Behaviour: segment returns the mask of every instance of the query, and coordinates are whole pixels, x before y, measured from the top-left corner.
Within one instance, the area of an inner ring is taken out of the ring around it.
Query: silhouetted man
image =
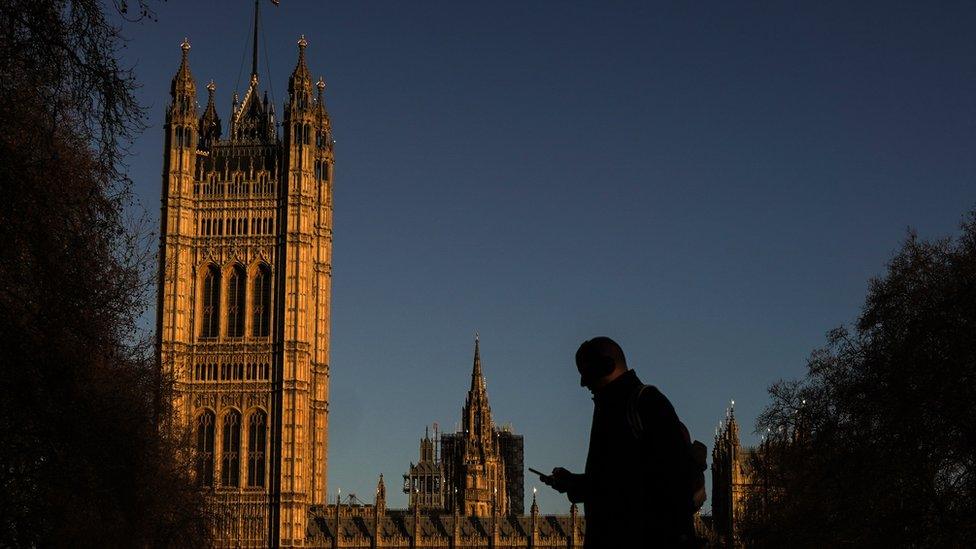
[[[627,549],[651,547],[687,547],[695,545],[693,515],[696,508],[692,502],[695,462],[692,456],[687,432],[667,398],[653,386],[645,386],[627,366],[622,348],[608,337],[599,337],[583,342],[576,354],[576,364],[581,376],[580,384],[593,392],[594,410],[585,473],[574,474],[559,466],[541,480],[561,492],[566,493],[573,503],[583,502],[586,520],[585,549]]]

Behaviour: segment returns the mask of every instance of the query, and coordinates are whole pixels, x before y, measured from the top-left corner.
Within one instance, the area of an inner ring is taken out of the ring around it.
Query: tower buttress
[[[281,406],[291,420],[282,420],[277,427],[281,430],[281,518],[282,538],[300,539],[306,530],[308,505],[324,505],[327,491],[327,462],[330,306],[332,250],[332,178],[333,150],[328,117],[322,104],[312,100],[312,83],[305,56],[308,43],[304,36],[298,42],[299,56],[297,64],[289,79],[288,96],[283,118],[283,170],[278,216],[284,253],[279,256],[276,271],[282,275],[278,279],[282,300],[277,309],[283,320],[280,337],[283,345],[280,370],[282,377]],[[246,112],[247,96],[238,112]]]
[[[167,108],[164,129],[165,135],[163,181],[161,197],[159,283],[157,303],[157,341],[160,354],[160,366],[165,373],[173,376],[188,368],[184,352],[192,337],[190,304],[193,290],[193,266],[192,247],[188,242],[195,232],[193,184],[196,165],[197,124],[196,113],[196,90],[188,59],[190,44],[187,38],[181,44],[181,63],[171,82],[171,101]],[[185,412],[187,405],[186,399],[174,403],[177,414]]]

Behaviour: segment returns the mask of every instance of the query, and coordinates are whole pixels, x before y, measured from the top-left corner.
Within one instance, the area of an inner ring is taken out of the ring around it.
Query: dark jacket
[[[585,549],[628,549],[658,547],[678,547],[688,544],[694,533],[689,483],[690,453],[685,431],[668,399],[652,385],[640,393],[637,408],[643,427],[638,439],[627,416],[634,404],[627,405],[643,385],[632,370],[622,375],[596,393],[593,398],[595,404],[585,473],[577,476],[569,495],[572,502],[583,502],[586,520]]]

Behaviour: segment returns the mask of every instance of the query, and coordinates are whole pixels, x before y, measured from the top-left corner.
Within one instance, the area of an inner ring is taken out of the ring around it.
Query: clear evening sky
[[[280,115],[300,33],[307,36],[309,69],[327,79],[326,101],[337,139],[329,461],[329,487],[371,502],[378,473],[385,473],[392,506],[405,506],[399,477],[418,456],[418,440],[432,421],[453,431],[469,384],[474,334],[478,331],[494,418],[525,436],[525,465],[546,470],[558,465],[579,471],[584,464],[592,405],[576,374],[572,357],[581,340],[602,334],[617,338],[640,377],[664,390],[695,437],[709,444],[731,398],[750,445],[754,420],[767,401],[766,387],[777,379],[802,376],[809,352],[823,343],[825,331],[856,318],[870,277],[879,274],[912,225],[924,238],[952,234],[976,197],[976,3],[821,2],[797,3],[690,2],[660,3],[491,2],[284,2],[262,4],[261,79]],[[164,107],[184,36],[191,40],[190,64],[203,105],[207,80],[216,80],[219,112],[226,132],[233,90],[245,90],[250,62],[251,2],[171,1],[154,5],[159,21],[127,26],[126,62],[134,66],[150,126],[134,144],[130,165],[138,196],[158,224]],[[537,485],[542,512],[565,513],[569,503],[526,473],[526,507]]]

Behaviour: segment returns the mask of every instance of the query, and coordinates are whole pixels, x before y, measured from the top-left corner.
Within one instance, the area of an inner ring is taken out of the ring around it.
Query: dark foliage
[[[938,547],[969,546],[976,537],[976,281],[976,211],[968,217],[958,238],[925,243],[911,233],[881,278],[872,280],[862,313],[853,332],[840,327],[829,334],[827,346],[811,354],[808,375],[801,381],[782,381],[769,388],[773,400],[757,422],[766,439],[754,456],[753,466],[759,486],[747,503],[746,537],[761,546],[821,547],[832,546]]]
[[[156,417],[165,417],[166,386],[136,325],[145,307],[151,263],[145,240],[132,231],[126,216],[130,183],[122,172],[125,145],[141,127],[141,112],[133,97],[134,79],[118,65],[119,30],[107,22],[99,1],[6,0],[0,8],[0,182],[0,546],[196,546],[204,544],[207,530],[201,497],[191,485],[178,436],[157,427]]]

